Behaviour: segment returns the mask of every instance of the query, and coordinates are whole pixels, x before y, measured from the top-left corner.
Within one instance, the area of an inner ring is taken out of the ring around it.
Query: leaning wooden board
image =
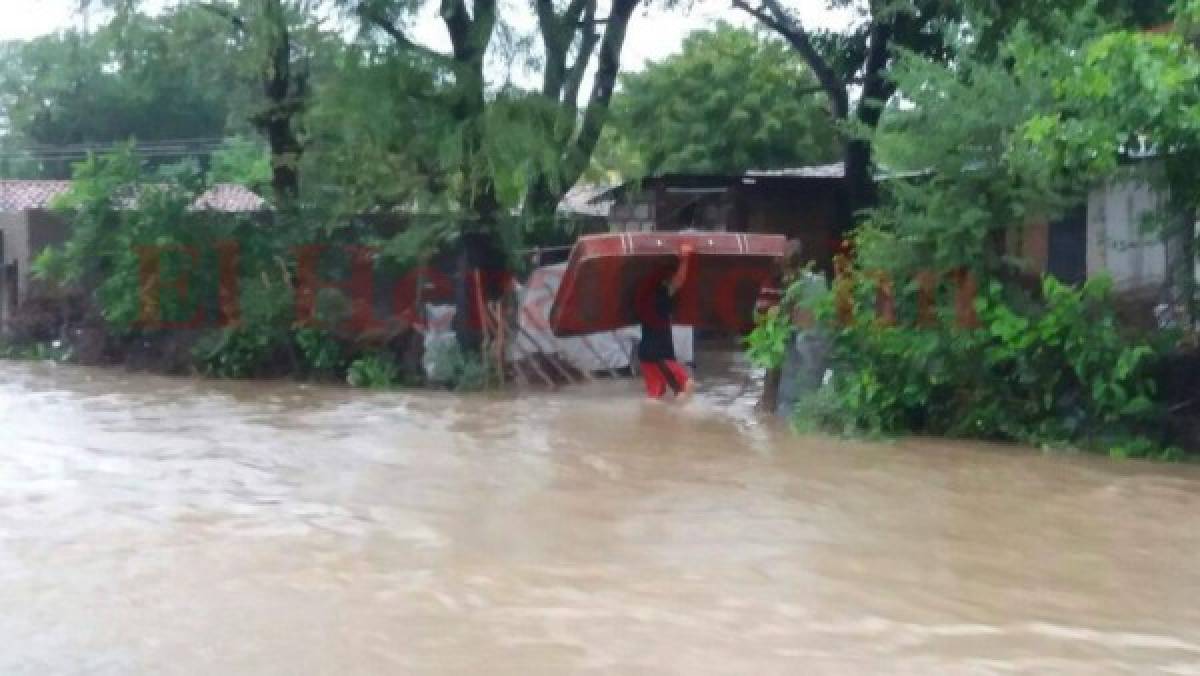
[[[691,244],[695,252],[688,280],[676,297],[673,322],[700,328],[743,332],[752,328],[755,302],[761,287],[770,280],[774,265],[784,256],[785,238],[778,234],[692,233],[620,233],[586,236],[579,239],[572,250],[566,271],[551,309],[550,324],[555,334],[562,336],[580,335],[614,330],[639,323],[637,310],[639,299],[645,300],[656,279],[667,276],[683,245]]]

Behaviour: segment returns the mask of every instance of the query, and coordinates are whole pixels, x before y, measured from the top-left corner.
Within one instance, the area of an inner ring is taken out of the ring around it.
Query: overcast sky
[[[730,8],[730,0],[694,0],[689,10],[639,10],[630,26],[623,60],[626,70],[639,70],[646,61],[660,59],[678,50],[683,38],[691,31],[709,26],[721,19],[744,25],[751,24],[744,14]],[[79,0],[0,0],[0,39],[25,39],[80,24],[81,18],[71,10]],[[841,27],[850,19],[847,13],[826,10],[826,0],[792,0],[789,4],[797,8],[798,15],[811,26]],[[429,4],[432,12],[415,27],[415,35],[432,46],[444,40],[444,31],[437,20],[433,2]]]

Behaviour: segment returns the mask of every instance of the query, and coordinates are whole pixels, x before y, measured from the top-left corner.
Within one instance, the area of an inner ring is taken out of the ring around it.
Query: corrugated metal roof
[[[704,190],[722,188],[738,183],[753,184],[759,179],[806,180],[839,180],[845,177],[844,163],[838,162],[828,164],[789,168],[771,169],[752,169],[740,174],[718,175],[702,174],[669,173],[659,174],[628,182],[600,192],[590,200],[595,205],[603,200],[610,203],[632,188],[645,183],[654,182],[665,184],[687,182],[689,187],[679,188],[679,190]],[[915,178],[929,175],[931,171],[895,171],[880,167],[875,174],[875,181]],[[691,186],[698,181],[705,185]]]
[[[607,217],[613,201],[611,198],[605,198],[606,193],[610,190],[609,186],[590,184],[578,184],[569,190],[559,203],[558,208],[559,213],[601,217]]]
[[[66,180],[0,180],[0,211],[21,211],[37,209],[48,209],[52,206],[54,199],[63,194],[70,188],[71,182]],[[249,212],[265,210],[268,205],[264,199],[243,186],[223,183],[214,186],[198,198],[194,206],[198,209],[226,212]]]
[[[778,178],[841,179],[845,177],[845,169],[843,161],[825,165],[769,170],[749,170],[742,176],[746,178]],[[875,173],[875,180],[880,181],[887,180],[913,178],[929,175],[930,170],[897,171],[880,166]]]
[[[842,179],[845,175],[844,163],[838,162],[824,165],[764,170],[749,170],[744,173],[744,177],[755,178],[802,178],[825,179]]]

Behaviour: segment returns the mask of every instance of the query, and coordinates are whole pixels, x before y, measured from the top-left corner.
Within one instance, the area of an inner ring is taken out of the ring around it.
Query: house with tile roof
[[[30,288],[32,263],[45,248],[65,242],[70,232],[70,223],[60,214],[53,210],[54,201],[69,190],[72,182],[64,180],[0,180],[0,332],[4,331],[17,308],[27,300]],[[263,198],[243,186],[231,184],[216,184],[197,199],[194,209],[222,213],[254,213],[269,210],[269,205]]]

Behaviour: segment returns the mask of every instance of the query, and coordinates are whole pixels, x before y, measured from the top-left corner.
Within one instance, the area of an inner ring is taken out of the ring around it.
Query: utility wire
[[[115,142],[111,143],[87,143],[56,145],[38,144],[0,150],[0,159],[51,160],[85,159],[89,154],[111,152],[125,147],[126,143]],[[216,137],[194,137],[196,138],[165,139],[134,143],[133,150],[143,157],[160,158],[210,154],[224,147],[226,143],[235,139]]]

